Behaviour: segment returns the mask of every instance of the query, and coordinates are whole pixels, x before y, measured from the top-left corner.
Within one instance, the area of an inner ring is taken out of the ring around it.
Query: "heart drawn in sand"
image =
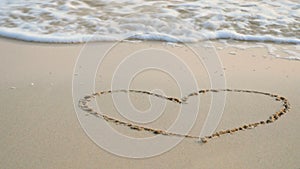
[[[141,131],[146,131],[150,132],[154,134],[158,134],[168,136],[173,136],[197,139],[201,140],[202,143],[206,143],[208,140],[219,137],[226,134],[232,134],[236,132],[241,131],[252,129],[259,126],[275,122],[280,117],[288,112],[290,108],[290,105],[288,101],[285,97],[270,93],[252,90],[234,89],[205,89],[195,92],[191,93],[186,96],[181,98],[171,97],[165,96],[147,91],[137,90],[115,90],[101,91],[85,97],[79,100],[79,107],[85,112],[98,118],[101,118],[107,121],[118,125],[122,125],[129,128],[129,129]],[[207,93],[209,92],[226,92],[245,93],[263,95],[268,96],[275,99],[275,101],[279,101],[282,102],[282,106],[280,110],[270,115],[268,119],[242,125],[234,128],[223,130],[217,131],[211,135],[206,136],[200,138],[199,136],[169,132],[165,130],[158,129],[152,128],[146,126],[138,125],[128,122],[123,121],[103,113],[100,113],[94,110],[89,104],[91,100],[95,98],[106,94],[119,93],[138,93],[156,97],[163,99],[180,104],[185,104],[190,97],[196,96]]]

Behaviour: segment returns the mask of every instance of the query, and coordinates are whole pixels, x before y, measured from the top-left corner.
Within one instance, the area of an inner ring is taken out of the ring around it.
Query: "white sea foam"
[[[28,41],[56,43],[73,43],[91,41],[115,41],[130,37],[135,39],[158,40],[172,42],[195,42],[210,39],[231,39],[247,41],[264,41],[280,43],[287,43],[300,44],[300,4],[296,1],[287,1],[259,0],[255,2],[249,2],[245,0],[236,1],[232,0],[214,0],[190,1],[186,0],[168,1],[124,0],[119,1],[103,0],[45,0],[41,1],[33,0],[0,0],[0,35],[3,36]]]
[[[224,46],[215,48],[218,50],[222,50],[228,48],[235,48],[239,50],[244,50],[252,48],[263,48],[267,49],[269,55],[275,58],[300,61],[300,57],[299,48],[300,45],[289,45],[283,44],[265,43],[259,42],[253,43],[249,43],[246,41],[242,42],[232,41],[228,42],[227,40],[223,40],[222,43]],[[235,50],[228,53],[233,55],[236,54]]]

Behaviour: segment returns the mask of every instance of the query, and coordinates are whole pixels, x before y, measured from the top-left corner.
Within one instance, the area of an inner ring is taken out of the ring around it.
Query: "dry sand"
[[[300,118],[300,94],[299,83],[300,62],[274,58],[270,56],[265,48],[252,48],[243,50],[230,47],[217,51],[223,64],[228,88],[251,89],[279,94],[288,98],[292,108],[287,114],[274,123],[246,131],[214,139],[206,144],[198,144],[195,140],[185,139],[170,151],[155,157],[144,159],[131,159],[116,156],[99,148],[84,132],[79,123],[74,109],[72,97],[72,83],[73,71],[77,57],[83,44],[44,44],[25,42],[1,38],[0,43],[1,57],[0,108],[0,164],[1,168],[32,168],[161,168],[278,168],[300,168],[299,124]],[[218,129],[233,127],[249,122],[264,119],[277,110],[280,106],[267,98],[251,95],[228,94],[224,113]],[[172,85],[164,75],[153,72],[146,72],[144,76],[138,76],[134,81],[131,87],[152,90],[154,86],[165,86],[166,94],[177,96],[176,85]],[[113,68],[109,69],[109,63],[114,63],[119,57],[111,57],[96,80],[99,85],[98,89],[109,89],[109,77]],[[200,88],[209,88],[207,76],[201,74],[201,68],[196,64],[191,63],[191,68],[200,73],[195,77],[201,84]],[[198,133],[205,115],[200,114],[191,133]],[[137,104],[142,109],[147,107],[148,100],[136,99]],[[208,98],[203,98],[204,106],[200,109],[207,110]],[[126,51],[126,45],[139,48],[139,44],[128,43],[122,48]],[[213,42],[216,47],[224,47],[223,43]],[[161,45],[161,42],[148,42],[152,45]],[[157,75],[166,80],[156,81]],[[126,129],[120,128],[121,132],[130,132]],[[168,114],[163,118],[167,119],[172,117]],[[158,123],[153,124],[159,126],[167,123]],[[113,110],[106,104],[107,110]]]

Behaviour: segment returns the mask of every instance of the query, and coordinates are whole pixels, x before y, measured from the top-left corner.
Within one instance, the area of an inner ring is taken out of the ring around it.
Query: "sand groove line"
[[[191,93],[184,97],[180,98],[173,97],[169,97],[161,95],[147,91],[137,90],[115,90],[101,91],[85,97],[79,100],[79,107],[84,111],[91,115],[93,115],[99,118],[102,118],[108,122],[111,122],[118,125],[122,125],[134,130],[151,132],[154,134],[159,134],[169,136],[176,136],[181,137],[198,139],[205,143],[209,140],[215,138],[228,134],[232,134],[239,131],[247,130],[255,128],[261,125],[272,123],[279,119],[283,115],[287,113],[290,109],[290,105],[288,101],[285,97],[270,93],[252,90],[234,89],[204,89],[197,92]],[[100,96],[106,94],[119,93],[139,93],[157,97],[171,101],[180,104],[185,104],[189,97],[196,96],[207,93],[212,92],[225,92],[246,93],[250,93],[263,95],[275,98],[275,101],[282,101],[282,106],[280,110],[270,115],[268,119],[257,122],[247,124],[234,128],[224,130],[220,130],[208,136],[202,137],[186,134],[175,133],[164,130],[157,129],[131,123],[120,120],[102,113],[99,113],[89,106],[90,101],[96,97],[96,96]]]

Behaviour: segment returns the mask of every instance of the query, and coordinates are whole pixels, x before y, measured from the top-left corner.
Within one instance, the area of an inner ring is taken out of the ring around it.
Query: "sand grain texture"
[[[288,114],[284,116],[274,123],[251,130],[214,139],[206,144],[199,144],[192,140],[185,139],[173,149],[159,156],[145,159],[129,159],[116,156],[101,149],[88,138],[80,126],[74,111],[71,92],[73,69],[82,44],[68,45],[41,44],[4,39],[0,39],[1,60],[0,73],[0,105],[0,164],[1,168],[33,168],[132,168],[250,168],[273,168],[300,168],[300,148],[299,144],[300,98],[299,79],[300,62],[273,58],[269,56],[266,49],[256,48],[241,50],[226,48],[218,51],[225,70],[228,88],[251,89],[284,95],[290,101],[291,109]],[[256,98],[251,96],[245,102],[242,95],[234,95],[228,99],[219,128],[226,128],[231,121],[233,126],[244,120],[254,119],[253,112],[264,112],[268,115],[277,110],[276,104],[268,106],[268,101],[262,99],[260,103],[256,103]],[[230,55],[229,52],[234,50],[237,55]],[[215,42],[215,46],[222,47],[221,43]],[[172,96],[176,96],[176,92],[171,92]],[[146,85],[142,82],[137,85]],[[102,81],[107,80],[103,76]]]

